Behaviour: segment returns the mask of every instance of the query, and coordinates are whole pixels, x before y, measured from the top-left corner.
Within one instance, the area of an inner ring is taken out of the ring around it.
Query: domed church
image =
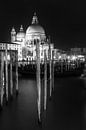
[[[42,62],[44,59],[44,50],[46,50],[47,56],[48,59],[48,53],[49,47],[48,40],[47,40],[44,28],[40,25],[37,17],[36,13],[34,13],[31,24],[27,29],[25,34],[22,24],[19,31],[20,32],[16,32],[15,28],[13,26],[11,33],[11,41],[12,43],[16,43],[20,44],[18,46],[18,59],[19,61],[24,60],[33,61],[31,60],[36,60],[36,43],[33,41],[37,39],[40,41],[40,55]],[[50,43],[51,50],[51,54],[53,49],[54,49],[54,45]]]

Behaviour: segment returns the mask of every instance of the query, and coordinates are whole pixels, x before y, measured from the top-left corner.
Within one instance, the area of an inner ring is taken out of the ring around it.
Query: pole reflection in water
[[[52,95],[52,99],[50,102],[48,99],[48,104],[47,108],[46,117],[43,115],[46,113],[43,113],[42,120],[42,129],[45,130],[52,130],[56,129],[61,130],[67,129],[65,130],[85,130],[86,128],[86,93],[85,84],[86,86],[84,79],[69,77],[71,78],[55,78],[54,94]],[[20,92],[18,97],[16,98],[14,98],[13,102],[10,102],[7,107],[5,105],[3,111],[0,112],[0,130],[4,130],[7,129],[11,130],[15,130],[19,129],[24,130],[30,129],[31,130],[38,130],[41,128],[38,126],[37,117],[37,100],[36,102],[37,97],[37,93],[36,80],[34,79],[23,78],[19,78],[19,88]],[[49,95],[49,85],[48,88],[47,86]]]

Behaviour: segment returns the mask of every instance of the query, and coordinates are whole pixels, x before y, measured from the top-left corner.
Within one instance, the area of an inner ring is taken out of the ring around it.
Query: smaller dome
[[[25,38],[25,34],[23,30],[23,26],[21,24],[20,31],[17,33],[16,38],[17,40],[21,40]]]
[[[17,38],[24,38],[25,37],[25,33],[24,32],[20,32],[18,33],[17,34]]]
[[[13,27],[11,31],[11,34],[16,34],[15,28]]]
[[[25,33],[21,32],[19,32],[18,34],[17,32],[16,39],[18,41],[22,41],[20,42],[24,41],[25,37]]]

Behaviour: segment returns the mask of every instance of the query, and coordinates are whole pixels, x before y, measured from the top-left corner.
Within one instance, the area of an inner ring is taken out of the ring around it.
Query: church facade
[[[17,44],[18,54],[18,60],[20,61],[25,60],[32,61],[36,60],[36,44],[38,44],[34,41],[38,40],[40,43],[40,58],[42,62],[44,59],[44,50],[46,50],[47,58],[48,60],[49,58],[49,44],[50,44],[51,52],[51,56],[52,54],[53,49],[54,51],[54,45],[55,44],[49,43],[49,41],[46,36],[45,31],[41,25],[39,25],[39,23],[36,13],[34,13],[31,24],[27,29],[25,33],[22,24],[19,31],[20,32],[16,32],[15,28],[13,26],[11,33],[11,43],[17,43],[18,45]],[[13,46],[15,45],[8,45],[12,47]]]

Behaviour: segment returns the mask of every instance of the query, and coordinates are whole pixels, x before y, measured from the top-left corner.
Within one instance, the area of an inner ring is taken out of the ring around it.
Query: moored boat
[[[60,63],[59,65],[57,64],[55,65],[54,66],[54,74],[56,77],[60,77],[75,76],[81,76],[81,75],[83,72],[84,68],[84,64],[79,64],[81,65],[75,66],[73,65],[72,67],[72,65],[68,67],[67,65],[66,67],[66,64],[63,66],[62,67]],[[18,69],[19,74],[23,75],[21,76],[26,76],[31,77],[29,76],[34,77],[36,77],[36,64],[30,64],[23,66],[22,64]],[[44,74],[44,64],[41,64],[40,67],[41,68],[40,71],[41,76],[45,75]],[[49,75],[49,64],[47,64],[47,75]]]

